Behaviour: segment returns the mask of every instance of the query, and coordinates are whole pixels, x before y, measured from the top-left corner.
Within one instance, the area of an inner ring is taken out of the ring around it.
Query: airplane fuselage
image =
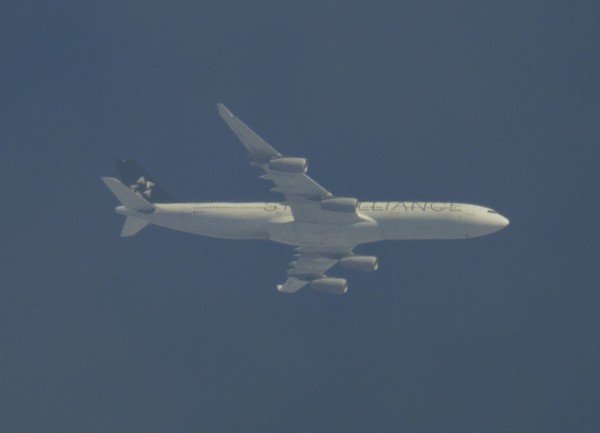
[[[264,239],[296,247],[293,261],[289,263],[285,282],[277,285],[277,291],[285,293],[294,293],[306,286],[318,291],[340,294],[347,292],[347,279],[327,276],[326,272],[338,264],[343,269],[368,272],[378,269],[378,257],[355,254],[353,250],[357,245],[386,240],[458,239],[482,236],[498,231],[510,224],[507,219],[493,210],[482,206],[449,202],[435,202],[359,201],[355,198],[335,195],[307,175],[308,165],[306,158],[286,156],[278,151],[253,131],[222,104],[217,105],[220,116],[243,144],[253,166],[260,167],[263,173],[260,178],[275,184],[271,191],[283,194],[285,201],[281,203],[178,203],[136,162],[124,159],[116,160],[122,181],[108,176],[101,179],[123,205],[116,208],[117,212],[127,216],[120,236],[133,236],[150,224],[194,234],[224,239]]]
[[[289,245],[309,247],[327,244],[339,246],[351,246],[384,240],[433,239],[459,239],[480,236],[492,233],[506,226],[508,221],[491,209],[471,204],[428,202],[360,202],[357,209],[362,220],[345,223],[296,222],[289,206],[278,203],[182,203],[156,204],[154,213],[139,212],[122,206],[117,207],[117,212],[126,215],[132,215],[146,220],[153,224],[167,228],[210,237],[230,239],[266,239]]]

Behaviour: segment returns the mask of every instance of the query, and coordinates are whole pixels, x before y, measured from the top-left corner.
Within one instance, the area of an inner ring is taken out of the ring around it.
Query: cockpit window
[[[488,209],[487,212],[489,213],[496,214],[497,212],[491,209]]]

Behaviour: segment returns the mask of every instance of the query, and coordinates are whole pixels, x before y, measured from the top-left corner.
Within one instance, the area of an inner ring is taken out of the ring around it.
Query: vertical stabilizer
[[[129,159],[116,159],[115,162],[120,175],[121,181],[131,189],[139,193],[147,200],[152,203],[172,203],[177,201],[174,197],[163,188],[140,164],[133,160]]]

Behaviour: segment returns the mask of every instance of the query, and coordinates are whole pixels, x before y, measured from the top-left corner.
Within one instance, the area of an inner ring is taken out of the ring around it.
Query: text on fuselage
[[[359,202],[358,211],[376,211],[399,212],[410,212],[431,210],[437,212],[449,211],[452,212],[458,212],[462,211],[460,204],[456,203],[424,202]]]

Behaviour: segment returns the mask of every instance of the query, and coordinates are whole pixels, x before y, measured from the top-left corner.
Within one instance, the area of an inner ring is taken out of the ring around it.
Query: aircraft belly
[[[391,240],[435,239],[450,239],[463,238],[465,232],[464,225],[460,219],[456,218],[395,218],[384,221],[380,221],[386,239]]]
[[[242,215],[212,214],[196,214],[189,212],[182,212],[180,213],[164,213],[155,215],[152,222],[157,225],[185,232],[211,237],[231,239],[268,239],[268,235],[265,228],[266,223],[265,219]]]
[[[268,225],[268,229],[270,236],[270,240],[281,243],[296,246],[326,247],[337,246],[353,246],[364,243],[372,242],[384,239],[381,231],[377,224],[373,222],[362,222],[350,224],[330,224],[308,223],[298,223],[293,221],[289,221],[284,223],[274,222]]]

